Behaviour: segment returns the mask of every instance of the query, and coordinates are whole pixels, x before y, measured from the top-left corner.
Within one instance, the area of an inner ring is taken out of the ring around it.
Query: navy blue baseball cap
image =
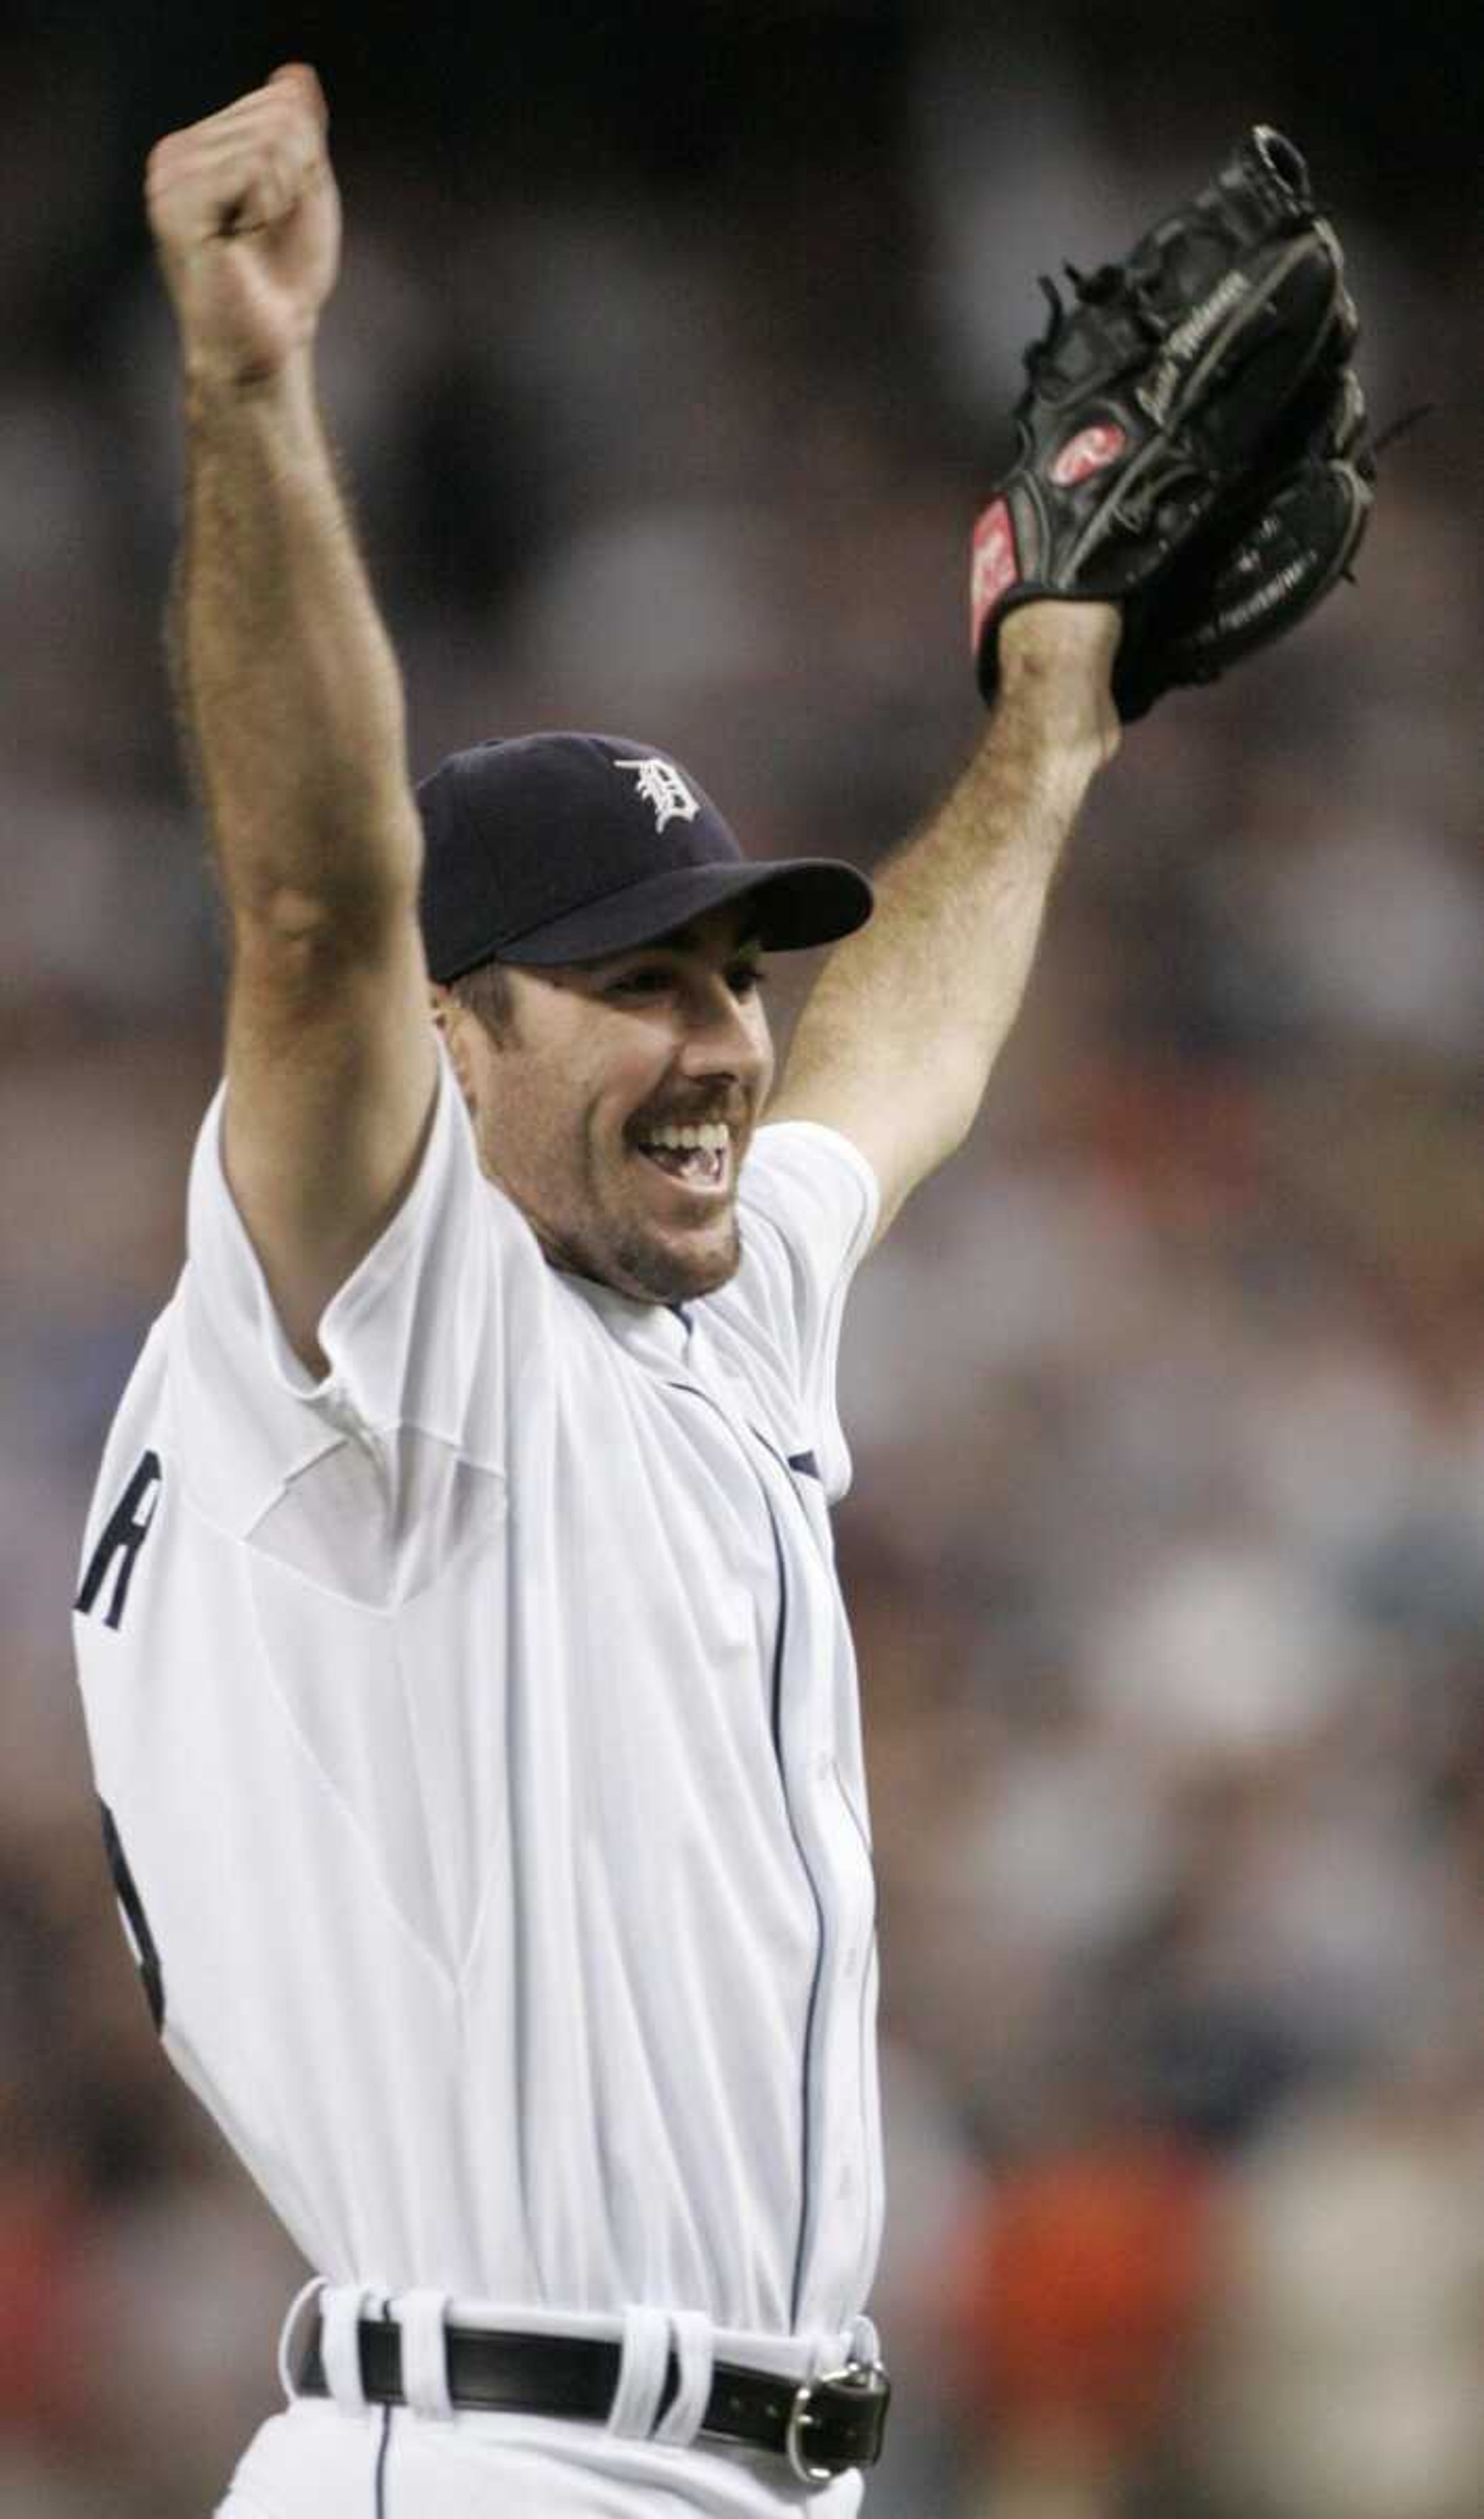
[[[845,862],[815,858],[749,862],[725,819],[694,779],[668,755],[627,738],[559,730],[483,742],[450,756],[415,789],[426,843],[419,913],[429,974],[444,984],[490,960],[546,967],[594,958],[656,941],[722,904],[743,898],[756,905],[758,937],[764,950],[790,950],[831,943],[858,928],[869,917],[874,897],[867,879]]]

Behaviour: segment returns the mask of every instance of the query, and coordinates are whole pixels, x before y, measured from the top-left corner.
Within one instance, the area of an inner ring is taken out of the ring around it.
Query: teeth
[[[710,1152],[724,1152],[730,1145],[730,1130],[725,1123],[710,1123],[697,1126],[667,1126],[650,1131],[642,1142],[648,1145],[682,1151],[700,1149]]]

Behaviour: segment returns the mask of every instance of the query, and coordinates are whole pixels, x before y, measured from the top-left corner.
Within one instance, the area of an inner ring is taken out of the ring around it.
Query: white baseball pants
[[[851,2519],[860,2507],[862,2483],[856,2472],[813,2491],[795,2480],[776,2456],[726,2448],[671,2448],[616,2439],[594,2424],[464,2412],[435,2420],[399,2409],[348,2412],[325,2399],[299,2399],[261,2428],[242,2459],[215,2519]]]

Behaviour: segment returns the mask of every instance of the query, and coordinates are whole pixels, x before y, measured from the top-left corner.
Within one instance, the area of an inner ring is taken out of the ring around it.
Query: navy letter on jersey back
[[[116,1558],[120,1561],[104,1623],[116,1631],[120,1626],[137,1557],[152,1525],[162,1480],[161,1465],[155,1451],[147,1448],[100,1536],[88,1566],[75,1606],[79,1613],[90,1614]]]

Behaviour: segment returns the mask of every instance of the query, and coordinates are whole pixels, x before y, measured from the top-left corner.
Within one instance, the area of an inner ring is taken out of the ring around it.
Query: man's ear
[[[474,1109],[472,1083],[468,1067],[465,1027],[460,1018],[465,1012],[450,990],[441,984],[431,983],[429,994],[430,1013],[434,1028],[442,1039],[451,1058],[461,1096],[470,1110]]]

